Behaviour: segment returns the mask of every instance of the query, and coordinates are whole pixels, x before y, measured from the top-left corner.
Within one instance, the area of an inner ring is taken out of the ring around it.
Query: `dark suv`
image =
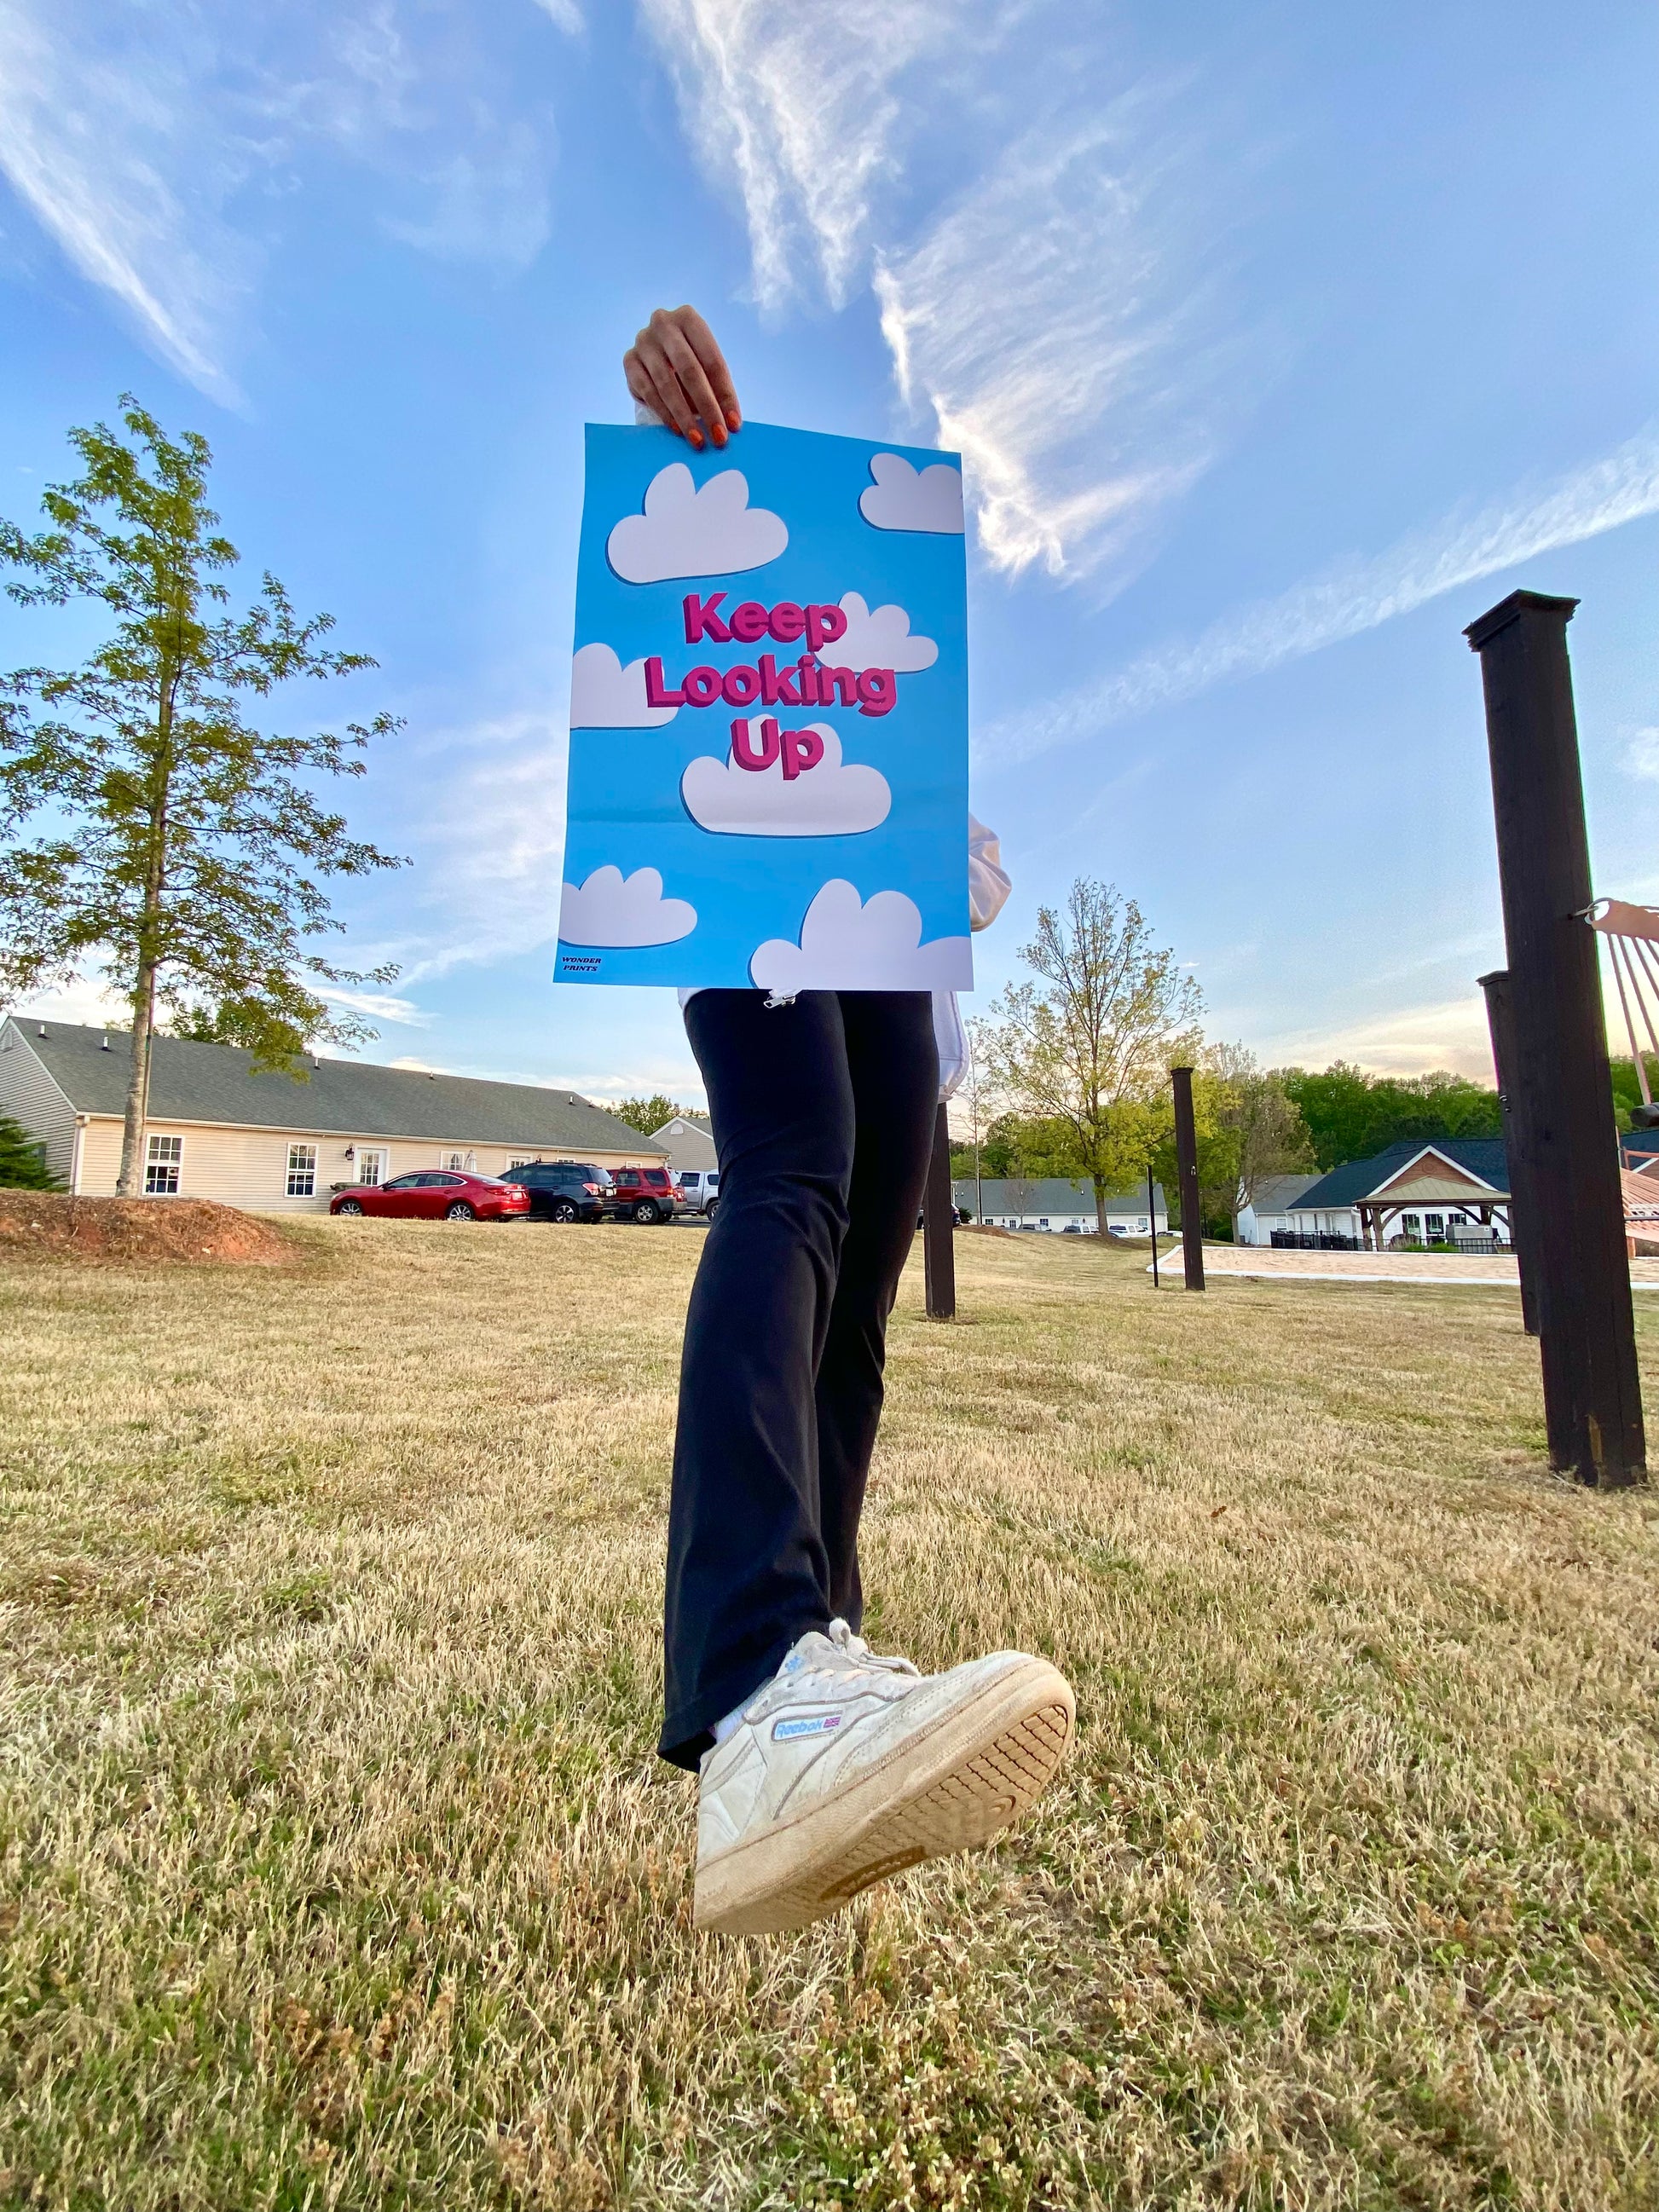
[[[611,1188],[606,1199],[606,1211],[615,1218],[630,1219],[646,1224],[672,1220],[684,1202],[668,1170],[664,1167],[619,1167],[611,1171]]]
[[[562,1160],[551,1162],[539,1161],[519,1164],[510,1170],[510,1180],[523,1188],[531,1199],[530,1218],[567,1223],[574,1221],[598,1222],[605,1218],[611,1193],[611,1177],[606,1169],[594,1164]]]

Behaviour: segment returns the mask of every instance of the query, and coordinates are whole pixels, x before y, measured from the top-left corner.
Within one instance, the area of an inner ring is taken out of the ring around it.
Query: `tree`
[[[659,1092],[648,1097],[630,1097],[606,1109],[617,1118],[644,1134],[651,1135],[673,1118],[697,1115],[700,1109],[679,1105]]]
[[[131,1006],[130,1069],[118,1192],[138,1188],[156,1009],[182,1015],[202,999],[227,1013],[260,1063],[304,1076],[300,1057],[308,1041],[352,1042],[374,1034],[356,1018],[331,1012],[318,984],[391,981],[390,968],[367,975],[331,966],[307,946],[319,934],[340,929],[318,879],[360,875],[402,862],[348,835],[343,816],[327,810],[301,778],[362,775],[362,748],[400,726],[387,713],[337,733],[276,736],[248,726],[240,703],[300,678],[331,679],[375,665],[368,656],[325,648],[331,617],[298,620],[281,585],[267,573],[252,605],[235,614],[220,576],[240,559],[205,499],[211,450],[197,433],[172,441],[129,394],[123,398],[125,439],[101,424],[69,433],[85,473],[44,494],[46,529],[33,538],[0,520],[0,562],[22,574],[8,594],[25,607],[95,601],[114,617],[112,634],[82,665],[64,672],[27,667],[0,680],[0,991],[24,992],[70,975],[88,954],[101,957]]]
[[[8,1115],[0,1112],[0,1188],[55,1191],[64,1187],[46,1166],[44,1144],[31,1137],[21,1125]]]
[[[1062,913],[1040,908],[1036,938],[1019,952],[1036,980],[1006,988],[981,1034],[988,1076],[1024,1113],[1060,1126],[1079,1174],[1092,1184],[1100,1233],[1104,1236],[1106,1194],[1146,1172],[1170,1065],[1195,1046],[1195,1027],[1203,1000],[1196,983],[1179,970],[1173,951],[1156,946],[1140,908],[1108,884],[1080,878],[1072,886]]]
[[[1370,1157],[1396,1141],[1446,1137],[1491,1138],[1503,1133],[1497,1092],[1447,1071],[1435,1071],[1413,1078],[1375,1077],[1355,1066],[1338,1061],[1320,1074],[1292,1067],[1278,1073],[1283,1090],[1302,1115],[1314,1147],[1316,1164],[1322,1169]]]
[[[966,1179],[975,1182],[974,1218],[982,1218],[982,1182],[986,1170],[984,1146],[996,1096],[985,1060],[980,1020],[971,1018],[964,1026],[968,1048],[967,1064],[951,1104],[959,1125],[965,1126],[967,1142],[953,1141],[951,1149],[951,1172],[953,1182]]]
[[[1254,1054],[1240,1043],[1215,1045],[1206,1051],[1206,1070],[1218,1087],[1215,1114],[1218,1131],[1231,1142],[1232,1154],[1225,1202],[1236,1242],[1238,1215],[1252,1204],[1266,1177],[1314,1166],[1313,1144],[1304,1120],[1278,1077],[1261,1069]]]

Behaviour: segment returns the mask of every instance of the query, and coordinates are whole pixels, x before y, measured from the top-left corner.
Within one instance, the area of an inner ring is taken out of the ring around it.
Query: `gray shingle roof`
[[[1343,1208],[1369,1199],[1416,1156],[1430,1148],[1490,1186],[1495,1196],[1508,1197],[1510,1176],[1503,1139],[1404,1139],[1368,1159],[1345,1163],[1333,1169],[1311,1187],[1287,1211],[1322,1211]]]
[[[253,1073],[251,1053],[238,1048],[157,1036],[153,1051],[149,1111],[152,1118],[370,1137],[424,1139],[661,1156],[664,1148],[576,1094],[532,1085],[428,1073],[360,1061],[323,1059],[301,1083],[283,1073]],[[128,1066],[126,1032],[26,1018],[15,1022],[19,1032],[78,1112],[119,1115],[124,1112]]]
[[[1257,1216],[1289,1210],[1316,1184],[1322,1179],[1318,1172],[1276,1174],[1263,1177],[1256,1188],[1252,1202],[1253,1211]]]

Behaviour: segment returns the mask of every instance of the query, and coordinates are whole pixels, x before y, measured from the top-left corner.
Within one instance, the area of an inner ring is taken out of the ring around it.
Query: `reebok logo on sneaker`
[[[839,1714],[829,1714],[810,1718],[781,1719],[774,1724],[771,1733],[773,1741],[782,1741],[821,1734],[841,1726],[842,1716]]]

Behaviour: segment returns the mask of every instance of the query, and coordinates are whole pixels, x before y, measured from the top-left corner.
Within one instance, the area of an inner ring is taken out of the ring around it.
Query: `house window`
[[[1413,1212],[1406,1212],[1401,1217],[1401,1229],[1407,1238],[1413,1240],[1420,1240],[1422,1233],[1422,1223],[1419,1216]]]
[[[460,1172],[464,1170],[464,1156],[459,1150],[447,1154],[440,1164],[451,1171]]]
[[[1425,1216],[1425,1224],[1427,1239],[1431,1242],[1443,1241],[1445,1229],[1444,1217],[1437,1213],[1430,1213]]]
[[[311,1197],[315,1194],[317,1152],[315,1144],[295,1143],[289,1146],[286,1190],[289,1197]]]
[[[358,1172],[356,1179],[360,1185],[371,1188],[379,1188],[386,1179],[387,1156],[386,1149],[380,1147],[363,1147],[359,1149],[357,1156]]]
[[[182,1156],[182,1138],[179,1136],[151,1136],[148,1139],[145,1183],[147,1195],[172,1195],[179,1193]]]

